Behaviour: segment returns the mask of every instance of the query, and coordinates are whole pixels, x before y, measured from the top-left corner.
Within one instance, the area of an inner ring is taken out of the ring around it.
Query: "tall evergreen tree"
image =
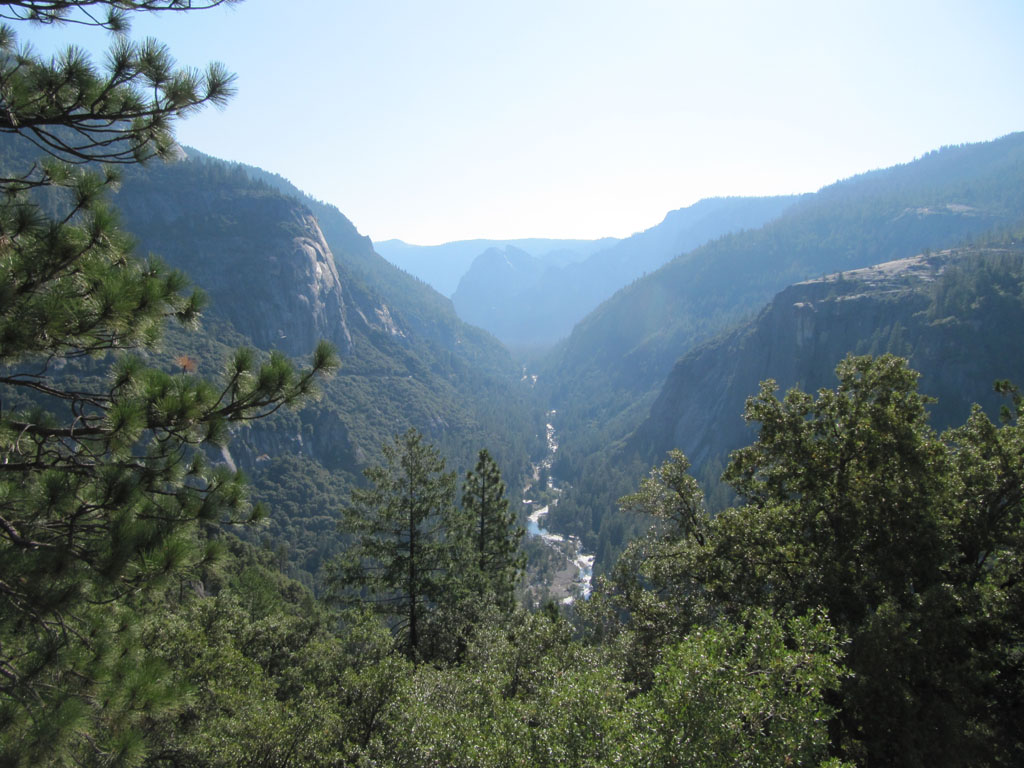
[[[463,487],[462,507],[467,523],[471,525],[470,542],[473,560],[480,577],[474,580],[477,594],[491,596],[499,606],[507,610],[514,605],[514,590],[523,572],[525,557],[519,547],[525,529],[517,525],[515,513],[510,509],[505,486],[496,463],[485,448],[479,452],[475,468],[467,473]]]
[[[437,448],[425,442],[417,430],[411,429],[383,446],[384,464],[363,471],[371,486],[353,490],[339,527],[343,534],[353,537],[350,547],[329,567],[328,584],[332,598],[343,603],[367,603],[387,619],[413,660],[424,657],[429,640],[425,637],[428,620],[450,596],[448,588],[457,554],[457,538],[450,533],[457,530],[455,499],[456,473],[445,471],[445,462]]]
[[[0,174],[0,568],[0,764],[136,764],[146,752],[140,726],[149,713],[173,700],[173,687],[137,642],[139,618],[127,599],[151,584],[215,556],[218,547],[201,535],[201,526],[253,519],[241,475],[207,461],[205,448],[225,445],[231,424],[265,415],[310,393],[316,376],[335,365],[334,352],[322,344],[308,369],[299,372],[280,354],[261,364],[250,350],[237,352],[219,386],[188,373],[146,367],[131,351],[156,349],[165,321],[195,322],[203,302],[199,294],[185,294],[186,278],[154,261],[137,260],[103,196],[118,180],[110,166],[98,170],[93,161],[125,164],[171,153],[173,121],[207,104],[223,104],[232,92],[232,78],[220,64],[201,72],[175,68],[164,46],[150,40],[138,45],[122,35],[114,38],[102,70],[74,46],[49,60],[18,44],[12,28],[0,24],[0,132],[9,136]],[[73,22],[125,32],[129,13],[209,6],[218,3],[183,4],[169,0],[50,2],[23,1],[0,6],[0,18],[54,23]]]

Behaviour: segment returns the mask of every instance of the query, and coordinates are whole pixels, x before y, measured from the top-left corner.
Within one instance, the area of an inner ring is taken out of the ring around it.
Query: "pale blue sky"
[[[249,0],[232,8],[135,20],[134,34],[159,36],[183,65],[221,60],[238,74],[239,94],[224,112],[212,110],[179,124],[178,139],[212,155],[262,166],[342,210],[365,235],[428,244],[470,238],[625,236],[659,222],[666,212],[709,196],[807,192],[863,171],[907,161],[941,145],[987,140],[1024,128],[1024,4],[1020,0],[804,2],[677,2],[580,0],[452,1]],[[22,37],[49,51],[56,37],[73,38],[89,50],[103,50],[105,34],[18,28]]]

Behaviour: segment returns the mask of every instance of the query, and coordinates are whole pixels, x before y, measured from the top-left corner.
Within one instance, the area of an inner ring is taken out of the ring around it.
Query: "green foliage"
[[[937,578],[937,567],[945,558],[942,526],[935,507],[946,500],[950,475],[945,447],[928,428],[924,397],[916,392],[917,375],[901,359],[889,356],[878,358],[849,358],[837,368],[838,388],[820,391],[817,398],[792,389],[781,402],[773,394],[771,381],[747,405],[746,419],[760,423],[759,437],[753,445],[735,452],[725,475],[746,506],[720,515],[719,528],[725,533],[719,555],[735,569],[730,598],[744,602],[770,602],[802,611],[828,604],[830,618],[845,630],[864,620],[871,607],[890,599],[907,605],[924,586]],[[785,538],[773,541],[746,527],[753,507],[770,531]],[[787,518],[800,537],[782,532],[779,520]]]
[[[665,522],[669,527],[673,537],[693,536],[699,544],[703,543],[706,518],[703,501],[703,494],[696,480],[688,474],[689,462],[681,451],[670,451],[668,460],[659,467],[651,470],[650,476],[642,481],[639,492],[622,497],[618,502],[624,511],[646,514]]]
[[[331,722],[329,706],[311,689],[281,697],[279,686],[290,677],[300,678],[292,683],[301,687],[302,656],[295,652],[315,653],[315,647],[302,647],[290,636],[309,633],[308,620],[279,613],[262,619],[245,612],[233,591],[224,591],[215,598],[196,600],[176,609],[172,615],[153,619],[148,639],[151,653],[173,665],[189,693],[173,717],[161,718],[151,725],[155,764],[282,765],[295,758],[312,765],[326,747],[324,729]],[[292,670],[287,676],[272,667],[281,660]]]
[[[632,545],[621,562],[606,606],[594,605],[595,625],[622,644],[632,677],[645,687],[652,685],[652,671],[664,658],[667,638],[725,618],[742,619],[752,610],[768,611],[782,621],[821,610],[842,637],[850,639],[842,659],[852,674],[842,680],[831,730],[833,754],[865,764],[934,765],[1015,765],[1023,746],[1012,714],[1024,683],[1018,667],[1022,632],[1019,598],[1024,445],[1017,419],[998,428],[977,408],[965,425],[939,437],[927,424],[926,398],[917,392],[917,375],[899,357],[849,358],[837,367],[838,386],[813,396],[794,389],[778,400],[770,381],[747,404],[747,418],[761,425],[755,444],[734,453],[725,475],[742,504],[693,525],[675,525]],[[628,502],[653,498],[664,507],[696,510],[693,481],[682,480],[686,459],[677,453]],[[625,632],[612,619],[623,609],[630,613]]]
[[[179,0],[16,0],[5,4],[4,11],[0,13],[0,18],[46,24],[72,23],[103,28],[114,32],[127,33],[130,28],[130,13],[139,11],[152,12],[174,11],[179,12],[205,9],[237,2],[240,0],[190,0],[186,3]]]
[[[102,75],[74,48],[47,62],[16,43],[12,30],[0,27],[0,83],[5,107],[0,129],[51,156],[27,166],[5,168],[0,205],[0,382],[4,406],[0,419],[0,659],[0,724],[5,765],[98,761],[136,765],[147,753],[142,723],[173,704],[175,691],[162,666],[144,653],[139,631],[144,619],[128,599],[188,569],[206,565],[217,557],[220,547],[200,534],[200,527],[255,519],[260,514],[247,503],[242,475],[207,460],[206,449],[225,445],[229,425],[265,416],[311,395],[314,380],[337,364],[330,346],[319,346],[308,368],[299,372],[279,353],[260,359],[249,350],[238,351],[218,386],[191,375],[186,364],[174,375],[126,354],[154,349],[166,320],[193,321],[201,306],[200,296],[181,294],[187,283],[181,274],[135,258],[103,196],[119,179],[114,172],[75,169],[54,160],[128,162],[166,153],[172,139],[170,121],[208,103],[219,104],[229,95],[231,78],[216,64],[203,75],[173,68],[165,48],[152,41],[137,46],[124,38],[115,39]],[[121,11],[170,7],[168,3],[25,3],[7,4],[8,17],[58,22],[69,12],[101,4],[116,12],[99,26],[117,25]],[[77,387],[61,370],[89,358],[102,359]]]
[[[339,553],[346,543],[337,533],[340,512],[353,481],[341,472],[329,472],[318,463],[300,455],[286,454],[272,457],[263,456],[251,474],[252,494],[269,510],[264,526],[239,531],[239,535],[248,540],[257,541],[281,556],[279,568],[293,578],[303,582],[309,588],[314,588],[314,576],[323,564]]]
[[[620,746],[625,741],[627,722],[622,716],[626,693],[613,668],[602,662],[600,653],[573,643],[563,622],[552,623],[545,615],[521,617],[518,629],[485,631],[470,647],[465,665],[449,672],[421,666],[413,683],[412,696],[386,745],[386,765],[522,766],[613,765]]]
[[[636,753],[632,765],[667,766],[693,766],[838,765],[838,761],[826,761],[829,745],[827,722],[833,711],[823,698],[836,688],[842,676],[841,651],[835,632],[823,616],[810,614],[783,624],[764,611],[753,613],[747,626],[726,624],[698,629],[665,651],[663,663],[656,669],[652,688],[636,700]]]
[[[493,600],[508,611],[514,603],[514,592],[523,572],[525,561],[520,549],[524,529],[517,525],[515,513],[511,510],[499,469],[487,450],[482,449],[475,468],[467,473],[463,486],[462,501],[462,513],[466,524],[471,525],[471,530],[465,532],[471,552],[470,557],[475,563],[478,572],[470,580],[479,599]]]
[[[368,602],[391,622],[411,658],[421,658],[429,641],[425,625],[429,617],[447,597],[453,560],[457,558],[459,541],[446,535],[459,528],[455,522],[455,473],[445,471],[445,463],[437,449],[423,442],[422,435],[413,429],[382,447],[386,464],[369,468],[364,472],[371,487],[352,489],[350,504],[344,508],[340,529],[353,543],[331,566],[328,575],[328,588],[334,599],[344,602]]]
[[[346,646],[329,631],[330,619],[305,589],[275,572],[269,556],[228,536],[228,552],[216,569],[201,572],[202,580],[190,580],[146,597],[140,627],[147,654],[173,673],[181,693],[173,707],[152,715],[143,722],[149,749],[144,765],[323,765],[339,759],[348,734],[338,696],[339,670],[355,660],[346,655]]]
[[[367,469],[364,473],[372,486],[351,491],[351,503],[343,509],[339,529],[352,544],[329,564],[326,581],[330,598],[343,604],[369,604],[386,617],[410,659],[454,659],[462,653],[468,633],[492,603],[507,615],[514,606],[514,592],[525,562],[519,549],[523,533],[509,507],[499,470],[487,451],[481,450],[476,468],[466,474],[461,509],[455,506],[455,473],[445,472],[445,463],[437,448],[424,442],[421,434],[412,429],[383,447],[385,464]]]
[[[567,623],[544,614],[520,615],[509,627],[482,626],[470,643],[463,663],[454,668],[418,667],[368,755],[376,764],[391,766],[445,765],[462,766],[551,766],[571,765],[700,766],[785,764],[826,765],[828,706],[822,702],[822,693],[834,689],[841,673],[834,633],[819,616],[781,624],[765,614],[757,614],[748,625],[709,627],[673,645],[657,672],[657,684],[648,692],[640,694],[625,681],[610,649],[586,645],[572,639]]]
[[[233,76],[219,63],[210,64],[204,73],[189,69],[176,69],[166,47],[151,38],[137,44],[122,34],[113,40],[102,71],[97,71],[86,52],[71,46],[49,61],[35,54],[29,46],[18,47],[15,32],[7,25],[0,26],[0,89],[4,94],[4,114],[0,121],[0,132],[13,133],[31,142],[44,153],[71,162],[135,163],[155,155],[166,156],[173,146],[172,122],[207,104],[223,106],[233,93]],[[0,18],[50,23],[75,22],[125,31],[129,11],[183,10],[181,4],[164,0],[151,0],[124,3],[107,0],[81,0],[55,3],[27,1],[6,4]],[[55,172],[43,164],[15,181],[7,179],[7,189],[47,183]],[[220,4],[214,1],[186,6],[195,8]],[[93,14],[92,7],[107,14],[103,20]]]

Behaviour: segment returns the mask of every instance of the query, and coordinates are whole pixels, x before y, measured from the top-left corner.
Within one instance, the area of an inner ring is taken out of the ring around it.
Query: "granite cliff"
[[[519,369],[499,342],[488,334],[458,320],[450,301],[420,281],[386,262],[337,209],[307,197],[278,176],[196,154],[192,158],[130,170],[114,200],[126,229],[136,237],[139,254],[151,253],[183,272],[210,297],[197,334],[170,327],[163,355],[168,361],[187,354],[203,377],[215,378],[233,349],[242,345],[304,359],[322,338],[332,342],[341,354],[342,369],[322,386],[322,397],[299,411],[282,411],[239,430],[221,458],[251,475],[256,497],[272,505],[268,528],[256,535],[288,550],[293,574],[309,583],[323,559],[340,544],[333,527],[348,490],[366,466],[378,462],[382,443],[414,426],[443,451],[454,470],[470,467],[479,449],[487,447],[512,485],[528,470],[541,413],[535,413]]]
[[[345,357],[353,350],[344,290],[333,255],[313,214],[299,203],[256,186],[221,184],[190,186],[152,183],[152,174],[131,176],[115,199],[127,227],[136,235],[142,250],[155,252],[170,264],[182,270],[210,296],[209,311],[222,317],[260,349],[278,349],[290,356],[306,355],[321,338],[331,341]]]
[[[630,448],[655,461],[671,448],[681,448],[697,467],[751,441],[756,433],[741,419],[745,399],[758,391],[760,381],[773,378],[782,392],[797,385],[806,392],[833,385],[833,368],[847,353],[892,353],[906,356],[921,375],[921,391],[937,398],[931,409],[933,425],[940,429],[964,421],[973,402],[982,403],[994,417],[1000,404],[991,387],[996,379],[1024,380],[1024,360],[1008,352],[1024,345],[1024,306],[1019,291],[1019,278],[1024,267],[1024,250],[1016,246],[949,250],[925,254],[798,283],[782,290],[754,320],[691,351],[676,363],[647,418],[629,440]]]

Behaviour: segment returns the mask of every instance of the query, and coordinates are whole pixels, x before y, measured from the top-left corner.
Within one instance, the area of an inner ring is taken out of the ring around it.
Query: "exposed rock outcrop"
[[[170,265],[186,272],[211,297],[209,311],[224,317],[259,348],[278,349],[290,356],[307,355],[321,338],[331,341],[344,356],[352,346],[342,284],[333,256],[312,213],[297,201],[275,194],[264,194],[250,185],[212,184],[199,188],[174,185],[173,167],[160,170],[169,177],[165,185],[127,183],[116,200],[128,228],[139,236],[142,248],[154,250]]]
[[[761,380],[774,379],[782,392],[797,385],[806,392],[833,386],[835,365],[849,353],[894,353],[909,357],[911,365],[921,372],[921,391],[939,398],[933,409],[933,423],[940,428],[964,421],[973,402],[980,402],[994,412],[999,402],[992,394],[992,382],[998,378],[1022,379],[1024,363],[1018,356],[1005,354],[1006,349],[1019,349],[1024,340],[1024,305],[1014,299],[998,309],[982,295],[971,299],[969,309],[954,316],[936,316],[934,284],[949,267],[971,269],[972,261],[1001,254],[1011,259],[1024,260],[1024,252],[1009,250],[973,250],[922,255],[795,284],[779,293],[756,319],[691,351],[677,362],[646,419],[629,440],[632,449],[654,462],[672,448],[682,448],[696,468],[750,442],[757,434],[741,419],[746,398],[757,393]]]

